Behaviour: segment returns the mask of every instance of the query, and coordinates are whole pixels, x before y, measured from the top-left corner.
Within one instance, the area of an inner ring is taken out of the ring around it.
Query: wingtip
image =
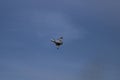
[[[61,39],[63,39],[62,35],[60,38]]]
[[[54,42],[56,40],[51,39],[51,42]]]

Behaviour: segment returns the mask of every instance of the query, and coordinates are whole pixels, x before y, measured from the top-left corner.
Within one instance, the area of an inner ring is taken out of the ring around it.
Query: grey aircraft
[[[58,50],[60,46],[63,45],[63,37],[61,37],[56,40],[54,39],[51,39],[51,42],[53,42]]]

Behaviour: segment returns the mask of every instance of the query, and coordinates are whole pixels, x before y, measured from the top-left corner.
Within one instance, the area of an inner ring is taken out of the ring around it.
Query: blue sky
[[[120,80],[120,51],[120,36],[119,38],[120,30],[120,11],[119,9],[120,5],[120,1],[116,0],[102,0],[98,1],[94,0],[1,0],[0,3],[0,80]],[[60,36],[64,36],[64,44],[58,51],[55,47],[50,41],[51,38],[57,38]]]

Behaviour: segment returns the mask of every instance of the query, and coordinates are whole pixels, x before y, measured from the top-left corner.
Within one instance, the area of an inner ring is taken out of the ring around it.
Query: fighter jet
[[[54,39],[51,39],[51,42],[53,42],[58,50],[60,46],[63,45],[63,40],[62,42],[63,38],[64,37],[61,37],[56,40]]]

